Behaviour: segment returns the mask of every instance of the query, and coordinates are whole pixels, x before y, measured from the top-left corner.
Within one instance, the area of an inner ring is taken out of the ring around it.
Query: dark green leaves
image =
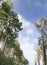
[[[6,3],[8,2],[3,2],[2,5],[2,9],[7,13],[9,13],[11,9],[11,7]]]

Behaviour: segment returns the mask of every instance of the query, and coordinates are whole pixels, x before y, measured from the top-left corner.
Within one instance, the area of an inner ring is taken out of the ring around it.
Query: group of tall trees
[[[0,65],[28,65],[29,64],[28,60],[24,57],[23,52],[20,48],[20,45],[18,39],[17,41],[19,31],[23,30],[22,29],[22,25],[21,21],[20,23],[17,15],[18,14],[14,12],[12,8],[13,5],[12,4],[10,0],[0,0],[0,46],[1,44],[0,53]]]
[[[47,19],[45,18],[41,18],[38,23],[35,23],[36,28],[38,29],[41,35],[38,39],[39,43],[38,41],[38,45],[40,46],[40,51],[37,51],[37,53],[39,58],[42,53],[43,65],[47,65]],[[42,59],[39,59],[38,65],[40,65],[40,60]],[[41,54],[40,52],[41,50]],[[38,46],[38,48],[39,48],[39,47]],[[39,55],[39,53],[40,53],[40,54]]]

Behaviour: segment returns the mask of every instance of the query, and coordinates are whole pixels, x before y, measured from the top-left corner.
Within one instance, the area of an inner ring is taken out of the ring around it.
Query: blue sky
[[[47,14],[47,0],[12,0],[12,1],[14,5],[14,11],[18,13],[19,20],[22,21],[23,25],[22,24],[23,29],[19,34],[19,38],[18,39],[20,43],[21,47],[21,49],[22,49],[25,56],[29,61],[29,65],[34,65],[35,61],[36,52],[35,52],[34,48],[37,43],[38,43],[38,39],[37,39],[40,35],[36,28],[34,27],[33,23],[36,22],[42,17],[46,18],[47,16],[46,12]],[[42,65],[42,64],[41,63],[41,65]]]
[[[22,15],[26,20],[33,22],[41,17],[47,17],[46,12],[47,14],[47,0],[12,0],[14,1],[14,5],[15,11]]]

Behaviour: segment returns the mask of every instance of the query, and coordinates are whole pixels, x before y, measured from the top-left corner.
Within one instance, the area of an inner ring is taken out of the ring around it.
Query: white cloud
[[[24,31],[25,29],[25,33],[28,35],[32,35],[34,32],[33,24],[30,22],[26,20],[20,15],[18,15],[18,16],[20,20],[20,23],[21,21],[23,25],[22,26]]]
[[[22,45],[21,46],[22,51],[23,49],[24,55],[29,61],[30,65],[32,65],[30,64],[34,65],[35,61],[35,56],[36,54],[34,48],[34,44],[26,43]]]
[[[34,35],[34,32],[36,32],[34,31],[33,24],[23,18],[21,15],[18,15],[20,21],[22,21],[23,25],[22,27],[23,27],[23,31],[20,32],[18,40],[20,41],[21,48],[23,50],[24,55],[29,60],[29,63],[30,65],[34,65],[35,62],[35,54],[36,54],[35,50],[34,50],[34,43],[32,42],[32,39],[34,40],[34,42],[36,41],[37,42],[37,40],[32,38],[32,35]],[[32,38],[32,39],[31,38]]]
[[[1,45],[0,43],[0,47],[1,49]]]
[[[26,20],[20,15],[18,15],[18,17],[21,23],[22,21],[23,25],[23,28],[28,28],[30,26],[30,22]]]
[[[36,53],[34,49],[34,44],[32,43],[33,44],[30,43],[28,38],[26,37],[22,38],[22,36],[20,40],[19,38],[21,48],[23,51],[24,56],[29,60],[29,65],[32,65],[30,64],[34,65],[35,61],[35,57]],[[32,59],[33,59],[33,60],[32,61]]]
[[[29,28],[27,28],[29,29],[25,32],[29,35],[33,34],[33,30]]]
[[[32,23],[26,20],[20,15],[18,15],[20,22],[22,21],[23,25],[22,28],[23,26],[23,31],[20,32],[18,40],[19,40],[21,48],[23,51],[24,56],[29,60],[29,65],[34,65],[35,63],[35,59],[36,55],[35,46],[37,44],[38,40],[37,42],[37,36],[39,36],[39,34],[37,34],[37,31],[34,27]],[[34,44],[35,42],[36,44]],[[42,63],[40,64],[42,65]],[[34,37],[33,38],[33,36],[34,36]],[[32,41],[33,41],[33,42],[32,43]],[[41,60],[41,62],[42,62],[42,61]]]

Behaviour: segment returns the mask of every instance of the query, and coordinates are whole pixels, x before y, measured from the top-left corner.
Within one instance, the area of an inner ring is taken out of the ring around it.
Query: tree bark
[[[44,44],[45,44],[44,40],[44,36],[42,32],[42,37],[43,49],[43,59],[44,65],[46,65],[46,55],[45,48]]]

